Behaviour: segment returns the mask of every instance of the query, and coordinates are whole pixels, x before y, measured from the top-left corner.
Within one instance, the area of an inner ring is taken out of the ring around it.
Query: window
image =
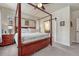
[[[44,24],[44,28],[45,32],[48,32],[46,33],[50,32],[50,21],[45,21]]]
[[[12,32],[13,27],[12,26],[8,26],[8,31],[10,35]]]

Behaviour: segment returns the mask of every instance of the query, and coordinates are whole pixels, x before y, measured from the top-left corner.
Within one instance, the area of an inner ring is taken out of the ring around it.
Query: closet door
[[[0,43],[2,43],[2,32],[1,29],[2,31],[1,26],[1,11],[0,13]]]

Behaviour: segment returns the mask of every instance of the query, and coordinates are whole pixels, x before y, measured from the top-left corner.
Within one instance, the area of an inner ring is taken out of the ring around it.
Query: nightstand
[[[8,45],[12,45],[14,42],[14,35],[12,34],[6,34],[2,35],[2,46]]]

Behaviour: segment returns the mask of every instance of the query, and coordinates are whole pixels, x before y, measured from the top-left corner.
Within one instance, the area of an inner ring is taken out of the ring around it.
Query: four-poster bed
[[[29,34],[28,32],[26,37],[26,34],[21,32],[22,31],[21,24],[21,3],[18,3],[17,6],[16,15],[18,12],[18,31],[16,36],[18,37],[17,41],[18,40],[17,46],[18,44],[18,54],[19,56],[30,55],[39,50],[49,45],[49,43],[52,47],[52,14],[49,13],[37,7],[30,3],[27,3],[30,5],[40,10],[41,11],[42,11],[50,16],[50,35],[49,35],[45,33],[41,33],[40,36],[38,32],[38,34],[34,33]],[[25,37],[22,35],[25,35],[26,40],[27,39],[25,43],[22,42],[22,38]],[[31,40],[32,37],[33,36],[34,38],[33,37],[34,41],[30,40],[30,42],[28,39],[29,36]],[[16,29],[16,16],[15,18],[15,31]],[[40,37],[42,38],[35,38],[39,36]],[[36,36],[35,36],[32,35],[38,35]],[[29,42],[27,42],[28,40]],[[44,36],[45,36],[45,37],[44,38]],[[37,41],[37,39],[38,39],[38,40]]]

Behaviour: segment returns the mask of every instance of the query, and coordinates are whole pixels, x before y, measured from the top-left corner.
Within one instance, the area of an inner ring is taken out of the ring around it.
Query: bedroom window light
[[[12,29],[12,26],[8,26],[8,29]]]
[[[48,21],[46,21],[44,22],[45,32],[49,32],[50,30],[50,22]]]
[[[12,32],[12,26],[8,26],[9,33],[11,34]]]

